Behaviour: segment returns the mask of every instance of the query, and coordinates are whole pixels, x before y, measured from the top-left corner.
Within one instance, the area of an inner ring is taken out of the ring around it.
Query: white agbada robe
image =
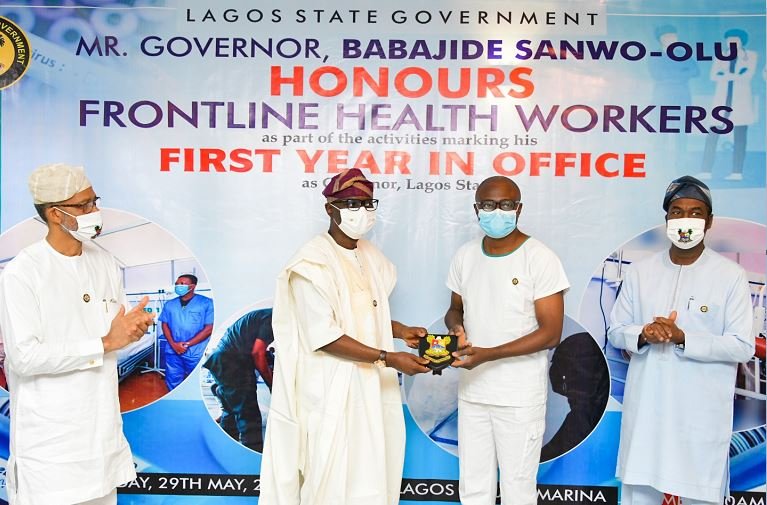
[[[62,255],[43,240],[24,249],[7,266],[0,277],[0,319],[6,356],[5,367],[10,392],[11,410],[10,456],[7,479],[10,503],[15,505],[66,504],[77,503],[104,496],[117,486],[135,478],[134,466],[128,444],[123,434],[118,394],[118,382],[115,353],[104,354],[101,338],[107,334],[112,320],[125,300],[119,268],[112,256],[91,243],[84,243],[81,255],[73,257]]]
[[[624,484],[650,486],[665,493],[707,502],[720,502],[727,487],[728,455],[733,419],[733,401],[737,363],[747,361],[754,353],[754,339],[751,334],[752,306],[746,273],[740,266],[707,248],[692,265],[683,266],[672,264],[667,250],[631,265],[611,315],[611,327],[607,336],[614,347],[632,351],[625,387],[617,475]],[[667,317],[673,309],[677,311],[677,326],[686,333],[683,350],[671,344],[649,344],[638,349],[638,339],[643,327],[657,316]]]
[[[396,282],[396,269],[371,243],[359,239],[355,253],[362,266],[355,265],[327,233],[309,241],[289,263],[278,279],[274,303],[273,322],[276,361],[269,419],[267,425],[261,470],[260,505],[392,505],[398,503],[404,457],[405,428],[396,370],[338,358],[318,349],[345,334],[371,347],[393,350],[393,342],[388,298]],[[369,286],[369,292],[361,289],[360,282]]]

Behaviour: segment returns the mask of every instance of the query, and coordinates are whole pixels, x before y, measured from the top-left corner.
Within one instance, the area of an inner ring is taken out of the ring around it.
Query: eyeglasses
[[[499,208],[503,211],[509,211],[516,210],[521,203],[520,201],[508,200],[502,200],[498,201],[492,200],[482,200],[484,201],[474,203],[475,208],[482,211],[491,212]]]
[[[340,210],[345,208],[353,211],[357,211],[363,207],[369,211],[376,210],[378,205],[379,199],[368,199],[364,200],[352,199],[347,199],[345,200],[337,200],[330,202],[330,205]],[[340,206],[336,204],[342,204]]]
[[[97,196],[94,198],[82,203],[72,204],[55,204],[55,207],[71,207],[78,208],[84,213],[89,213],[98,206],[98,203],[101,198]]]

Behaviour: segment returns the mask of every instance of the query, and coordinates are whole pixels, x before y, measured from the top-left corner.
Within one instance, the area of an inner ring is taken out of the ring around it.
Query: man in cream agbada
[[[427,372],[426,360],[408,352],[394,352],[393,337],[402,339],[414,348],[427,331],[423,328],[407,326],[391,320],[388,298],[396,282],[395,268],[375,246],[361,238],[373,227],[378,200],[373,197],[373,185],[355,168],[336,175],[322,193],[328,199],[324,209],[330,219],[330,230],[308,241],[289,262],[278,279],[273,310],[274,341],[276,361],[272,394],[261,472],[260,505],[394,505],[398,503],[404,456],[405,429],[397,372],[411,374]]]

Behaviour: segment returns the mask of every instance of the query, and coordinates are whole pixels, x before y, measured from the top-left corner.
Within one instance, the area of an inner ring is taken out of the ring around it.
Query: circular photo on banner
[[[558,347],[549,352],[549,387],[546,410],[546,424],[540,462],[545,462],[563,455],[583,442],[597,426],[605,411],[609,396],[610,381],[608,368],[602,348],[594,337],[574,320],[566,316],[561,341]],[[458,384],[461,370],[449,366],[438,375],[428,373],[404,378],[404,387],[406,402],[413,418],[419,427],[432,441],[445,450],[457,456],[458,436]],[[444,324],[436,322],[429,328],[430,332],[445,332]]]
[[[114,256],[120,268],[129,309],[145,297],[150,299],[144,310],[155,315],[154,323],[141,339],[115,352],[119,382],[119,399],[122,412],[128,412],[145,406],[163,397],[185,380],[201,359],[213,327],[213,306],[211,289],[204,271],[187,247],[165,229],[137,215],[113,209],[101,208],[105,230],[92,242]],[[0,236],[0,271],[24,248],[44,238],[48,227],[36,216],[20,223]],[[7,388],[4,371],[0,366],[0,386]]]
[[[269,410],[274,362],[271,301],[253,305],[237,313],[219,325],[203,358],[200,373],[200,383],[203,400],[211,417],[231,439],[252,450],[261,453]]]
[[[734,403],[733,436],[730,449],[731,461],[730,479],[734,489],[748,489],[764,482],[764,475],[753,462],[758,456],[764,462],[765,436],[765,402],[767,398],[765,387],[765,271],[767,263],[764,246],[767,241],[767,227],[761,224],[742,220],[714,216],[713,226],[706,232],[705,241],[706,247],[739,264],[747,273],[754,310],[753,334],[756,340],[755,354],[749,361],[738,365]],[[631,357],[629,353],[613,347],[606,338],[610,322],[610,313],[619,294],[628,269],[635,263],[670,248],[665,225],[662,224],[638,235],[618,248],[601,263],[592,276],[580,304],[579,319],[604,348],[610,370],[612,397],[622,404],[626,377]]]

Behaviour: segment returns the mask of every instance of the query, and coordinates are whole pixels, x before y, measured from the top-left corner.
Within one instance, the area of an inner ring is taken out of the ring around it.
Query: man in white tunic
[[[59,164],[41,166],[30,175],[29,186],[37,212],[49,228],[46,238],[25,248],[9,263],[0,276],[0,320],[6,356],[5,367],[10,393],[10,456],[6,479],[10,505],[69,505],[82,503],[104,505],[116,503],[116,486],[136,478],[129,446],[123,434],[119,403],[115,351],[141,338],[152,321],[152,316],[143,311],[147,298],[128,312],[119,268],[112,256],[90,242],[101,230],[102,225],[96,195],[82,168]]]
[[[721,504],[728,485],[728,451],[732,431],[734,390],[737,364],[749,360],[754,352],[751,299],[746,273],[740,266],[705,247],[703,239],[713,220],[711,195],[707,185],[687,175],[669,184],[663,203],[671,248],[631,265],[612,311],[608,339],[616,347],[632,353],[626,380],[617,475],[622,480],[622,504],[627,505],[661,505],[664,493],[681,497],[684,504],[702,503]]]
[[[330,218],[329,232],[309,240],[290,261],[278,279],[273,310],[273,325],[276,362],[261,472],[260,505],[393,505],[398,503],[404,458],[405,430],[397,371],[411,375],[428,371],[426,360],[408,352],[393,352],[393,337],[400,338],[413,348],[426,333],[424,328],[407,326],[391,320],[388,298],[396,282],[395,268],[376,247],[360,238],[373,227],[378,202],[373,196],[373,185],[355,168],[336,175],[322,193],[328,199],[324,209]]]
[[[564,315],[564,292],[570,287],[562,266],[556,255],[542,243],[518,230],[517,220],[522,210],[520,189],[510,178],[495,176],[482,181],[476,192],[474,205],[484,237],[467,243],[458,250],[451,265],[446,285],[452,290],[450,306],[444,318],[450,332],[459,337],[459,346],[453,366],[463,368],[459,384],[458,420],[459,488],[461,503],[465,505],[492,505],[496,503],[499,467],[501,499],[504,505],[537,505],[536,478],[544,430],[547,387],[547,351],[560,342]]]

